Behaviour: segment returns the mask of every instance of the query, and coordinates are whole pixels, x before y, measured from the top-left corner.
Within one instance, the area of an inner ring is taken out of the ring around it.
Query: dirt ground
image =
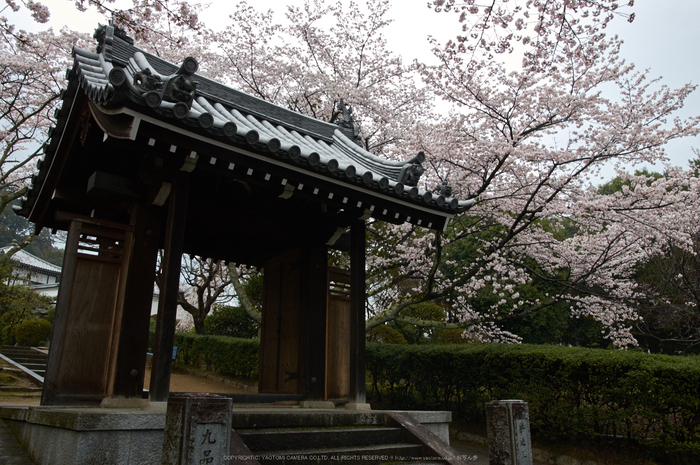
[[[233,384],[226,383],[222,380],[232,379],[206,372],[202,372],[196,375],[191,372],[187,373],[180,370],[176,367],[171,374],[170,387],[170,392],[190,392],[223,393],[246,393],[257,392],[257,389],[253,390],[241,388]],[[150,369],[146,368],[144,388],[148,389],[150,377]],[[206,378],[213,375],[214,379]]]
[[[230,378],[203,371],[193,370],[184,370],[175,366],[171,374],[170,391],[175,392],[236,393],[249,393],[257,391],[255,385],[249,381]],[[0,405],[38,405],[41,397],[41,389],[21,376],[15,369],[0,359]],[[145,384],[144,388],[148,389],[151,369],[147,368],[145,374]],[[240,387],[249,383],[248,389]]]

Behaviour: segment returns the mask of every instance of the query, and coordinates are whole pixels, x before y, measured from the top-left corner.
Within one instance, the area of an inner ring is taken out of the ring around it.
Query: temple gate
[[[342,120],[337,124],[318,121],[245,94],[196,74],[197,60],[188,57],[179,67],[140,50],[120,29],[105,25],[96,30],[97,52],[74,49],[74,66],[68,73],[68,86],[31,188],[17,211],[41,228],[68,230],[68,241],[42,400],[42,405],[93,405],[110,398],[140,398],[143,392],[150,308],[158,249],[163,249],[162,280],[149,396],[152,401],[167,401],[182,253],[262,267],[265,271],[263,323],[261,337],[260,392],[296,394],[307,400],[347,398],[350,408],[365,403],[365,228],[368,219],[443,229],[454,215],[465,210],[471,202],[456,200],[445,186],[429,191],[418,187],[424,155],[420,153],[403,162],[389,161],[368,153],[355,142],[357,134],[350,108],[341,101]],[[350,271],[328,270],[329,247],[350,252]]]

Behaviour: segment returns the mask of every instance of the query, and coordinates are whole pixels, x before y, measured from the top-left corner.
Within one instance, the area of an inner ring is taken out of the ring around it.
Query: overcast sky
[[[696,25],[700,14],[700,0],[636,0],[634,10],[637,19],[631,24],[618,17],[608,31],[618,34],[624,41],[623,56],[627,61],[635,64],[638,69],[649,69],[652,77],[663,76],[663,82],[671,87],[700,82],[700,61],[696,50],[700,43],[700,28]],[[428,34],[445,41],[459,32],[459,26],[453,15],[438,14],[427,8],[428,0],[394,0],[390,15],[395,21],[387,32],[388,46],[404,57],[406,62],[417,58],[425,60],[430,58],[430,47],[427,42]],[[76,12],[72,0],[42,0],[52,11],[52,24],[55,29],[67,23],[70,28],[92,33],[101,17],[95,15],[84,15]],[[700,148],[700,139],[695,138],[673,142],[666,147],[673,166],[686,167],[689,159],[693,158],[692,147]],[[205,23],[212,26],[214,22],[227,19],[229,12],[234,10],[236,2],[229,0],[209,0],[211,7],[203,16]],[[272,9],[282,20],[286,4],[300,4],[303,0],[252,0],[248,2],[259,9]],[[686,109],[679,115],[684,116],[700,114],[700,89],[686,101]]]

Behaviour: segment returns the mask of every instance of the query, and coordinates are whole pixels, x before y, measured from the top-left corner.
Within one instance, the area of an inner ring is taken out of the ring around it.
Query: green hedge
[[[448,409],[469,420],[484,421],[484,404],[494,399],[521,399],[528,402],[533,433],[539,438],[547,440],[623,437],[638,440],[669,456],[699,458],[700,454],[700,356],[678,357],[645,354],[640,352],[533,345],[468,344],[450,345],[399,345],[367,343],[368,394],[371,400],[384,408],[407,409]],[[221,374],[255,379],[258,374],[259,341],[220,336],[202,336],[191,334],[175,334],[175,344],[178,348],[177,361],[192,366],[204,366]]]
[[[413,346],[368,343],[367,348],[367,364],[370,386],[369,393],[377,402],[387,402],[392,408],[438,408],[454,410],[468,419],[483,421],[484,403],[497,399],[521,399],[528,402],[532,429],[538,437],[550,440],[606,437],[615,436],[641,440],[665,450],[700,456],[700,358],[651,355],[638,352],[547,346],[485,344],[481,345]]]
[[[251,379],[256,379],[258,375],[259,351],[259,339],[243,339],[224,336],[215,336],[175,333],[174,346],[178,347],[176,358],[177,362],[196,367],[203,367],[221,374],[236,377]],[[150,333],[149,346],[152,350],[154,333]]]

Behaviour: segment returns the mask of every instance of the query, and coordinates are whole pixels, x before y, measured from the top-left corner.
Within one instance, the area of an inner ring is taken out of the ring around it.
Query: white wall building
[[[18,250],[11,258],[13,264],[16,271],[24,278],[28,279],[30,288],[43,295],[48,296],[55,300],[57,297],[62,267],[50,263],[24,250]],[[178,305],[177,312],[177,321],[189,321],[191,325],[192,316]],[[151,316],[157,315],[159,295],[157,287],[154,286],[154,291],[151,309]],[[12,248],[12,246],[7,246],[0,249],[0,253],[4,254]]]
[[[61,267],[48,262],[24,250],[20,250],[10,257],[15,269],[23,278],[28,280],[30,288],[43,295],[56,299],[58,292],[61,274]],[[4,254],[14,246],[10,245],[0,249],[0,253]]]

